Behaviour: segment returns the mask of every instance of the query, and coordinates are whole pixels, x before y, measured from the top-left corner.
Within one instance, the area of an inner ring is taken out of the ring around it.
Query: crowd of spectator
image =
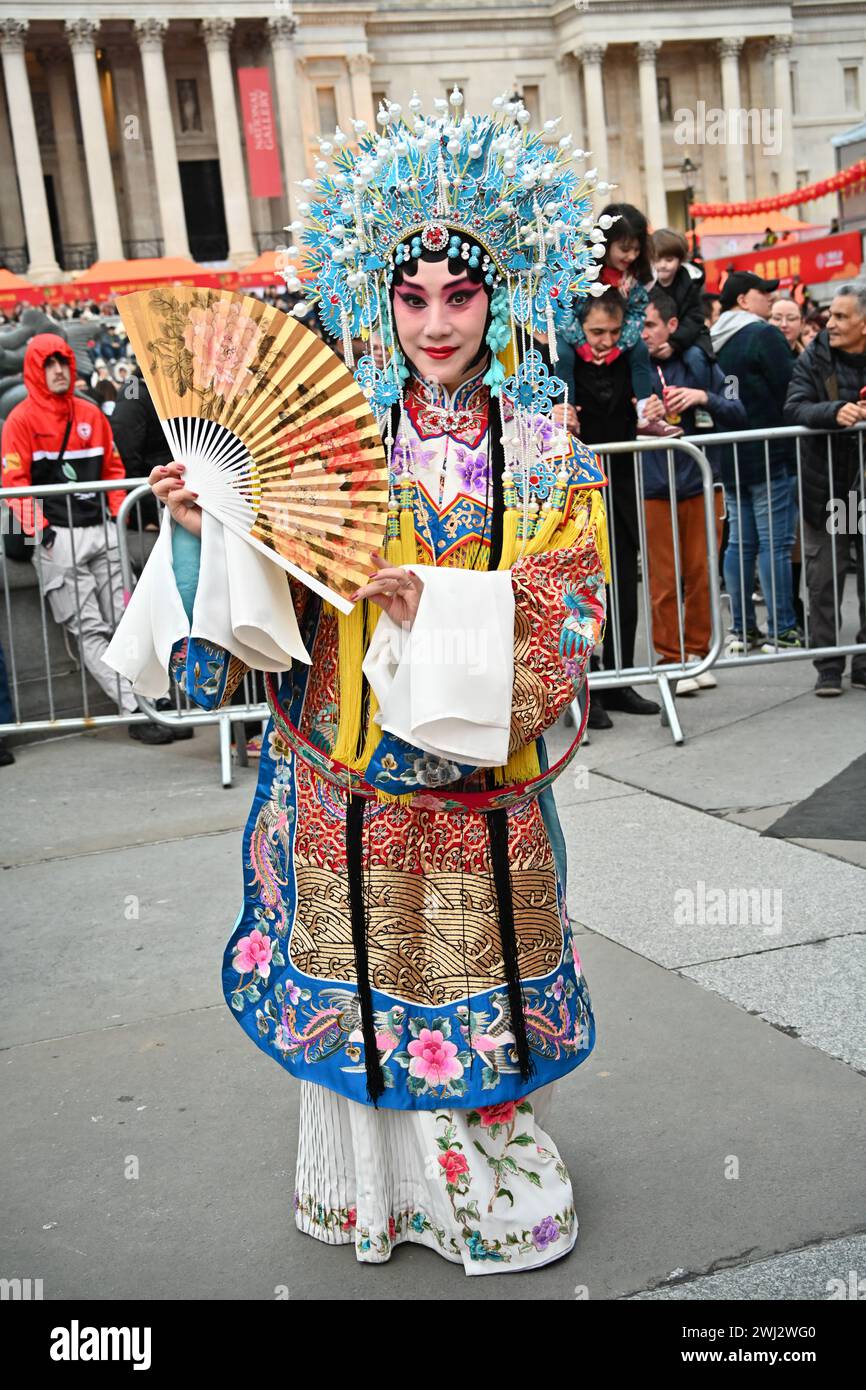
[[[650,643],[659,664],[701,661],[710,652],[711,610],[703,474],[683,449],[640,450],[640,441],[755,430],[756,439],[705,447],[714,477],[714,520],[732,621],[727,650],[772,652],[803,646],[807,593],[810,647],[838,646],[845,575],[857,573],[860,643],[866,642],[863,539],[827,522],[834,502],[863,496],[863,452],[853,428],[866,420],[866,283],[842,286],[825,313],[750,272],[732,271],[717,294],[705,293],[703,272],[680,233],[664,228],[651,233],[641,210],[624,203],[607,206],[598,219],[607,239],[600,277],[605,292],[577,305],[572,327],[558,338],[556,373],[566,382],[568,404],[555,406],[555,417],[602,455],[609,481],[607,500],[615,587],[609,594],[608,633],[593,662],[608,670],[634,667],[641,579],[646,581],[651,615]],[[144,478],[171,455],[114,303],[51,306],[49,328],[29,340],[23,367],[28,396],[13,408],[2,426],[3,486],[117,476]],[[97,503],[78,503],[71,513],[65,499],[57,506],[12,501],[51,614],[76,637],[84,665],[124,712],[136,709],[135,697],[101,662],[123,603],[113,522],[95,527]],[[657,714],[660,706],[627,686],[608,689],[591,702],[590,727],[611,728],[610,712]],[[817,695],[841,695],[845,657],[815,658]],[[830,439],[803,439],[800,455],[792,438],[764,437],[786,423],[830,431]],[[159,724],[130,724],[131,736],[155,745],[179,736]],[[710,671],[676,680],[676,695],[694,695],[717,684]],[[151,498],[133,512],[129,524],[156,531],[157,507]],[[0,725],[12,719],[3,653],[0,647]],[[258,295],[284,311],[297,310],[297,300],[272,287]],[[852,661],[851,687],[866,690],[866,655]],[[606,443],[634,441],[635,451],[604,455]],[[107,494],[109,513],[116,515],[123,493]],[[0,315],[0,327],[20,318],[20,307]],[[0,739],[0,766],[14,759]],[[303,320],[323,337],[314,311]],[[758,622],[757,604],[766,608],[765,627]]]

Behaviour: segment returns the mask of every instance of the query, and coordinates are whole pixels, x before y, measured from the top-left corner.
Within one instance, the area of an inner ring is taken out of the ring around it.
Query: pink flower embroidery
[[[479,1112],[482,1127],[509,1124],[514,1118],[518,1101],[509,1101],[486,1107],[479,1107]]]
[[[409,1065],[409,1074],[423,1079],[432,1087],[444,1085],[449,1079],[458,1078],[463,1074],[464,1068],[457,1058],[457,1046],[445,1038],[440,1030],[430,1030],[425,1028],[420,1031],[418,1039],[413,1039],[408,1045],[408,1051],[413,1059]]]
[[[582,969],[580,957],[573,937],[572,939],[572,948],[576,977],[581,977]]]
[[[356,1208],[352,1208],[348,1210],[346,1219],[342,1224],[342,1228],[344,1231],[348,1231],[356,1226],[357,1218]]]
[[[255,928],[249,936],[243,937],[237,942],[237,951],[232,965],[242,975],[257,967],[262,980],[269,978],[272,953],[272,941]]]
[[[389,1238],[393,1241],[396,1235],[396,1224],[393,1216],[389,1216],[388,1221],[388,1232]]]
[[[461,1175],[469,1171],[469,1164],[463,1153],[450,1149],[438,1157],[438,1164],[444,1168],[447,1183],[451,1184],[456,1183]]]

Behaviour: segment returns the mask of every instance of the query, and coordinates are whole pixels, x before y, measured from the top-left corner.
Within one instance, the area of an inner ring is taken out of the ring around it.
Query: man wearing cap
[[[802,645],[794,611],[791,558],[795,534],[795,514],[792,505],[792,486],[796,471],[794,445],[790,439],[756,440],[722,448],[721,465],[729,523],[729,537],[724,559],[725,586],[732,602],[734,627],[729,647],[734,652],[760,647],[770,651]],[[733,271],[726,279],[720,293],[721,314],[711,330],[711,339],[730,393],[744,404],[749,430],[763,431],[784,425],[783,405],[795,362],[780,330],[769,323],[770,295],[778,286],[778,280],[765,280],[748,271]],[[767,609],[767,635],[758,629],[752,597],[756,559]]]

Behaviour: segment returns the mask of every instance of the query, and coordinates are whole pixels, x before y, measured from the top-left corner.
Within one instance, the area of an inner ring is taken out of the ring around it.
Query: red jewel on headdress
[[[440,222],[434,222],[427,225],[421,232],[421,242],[424,248],[431,251],[439,251],[445,248],[449,243],[449,234],[446,226]]]
[[[337,304],[341,301],[338,295],[333,295],[329,297],[332,304]]]
[[[558,297],[559,292],[557,287],[553,287],[550,291],[550,298],[554,298]]]

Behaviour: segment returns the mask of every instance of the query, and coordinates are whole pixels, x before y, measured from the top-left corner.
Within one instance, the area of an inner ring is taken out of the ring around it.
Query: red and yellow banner
[[[283,186],[269,71],[263,67],[242,67],[237,69],[250,179],[250,192],[253,197],[269,198],[282,196]]]
[[[781,288],[791,287],[795,280],[803,284],[821,283],[842,278],[857,279],[861,269],[863,253],[860,232],[851,232],[804,241],[782,241],[773,246],[705,263],[707,292],[717,292],[730,270],[748,270],[765,279],[779,279]]]

